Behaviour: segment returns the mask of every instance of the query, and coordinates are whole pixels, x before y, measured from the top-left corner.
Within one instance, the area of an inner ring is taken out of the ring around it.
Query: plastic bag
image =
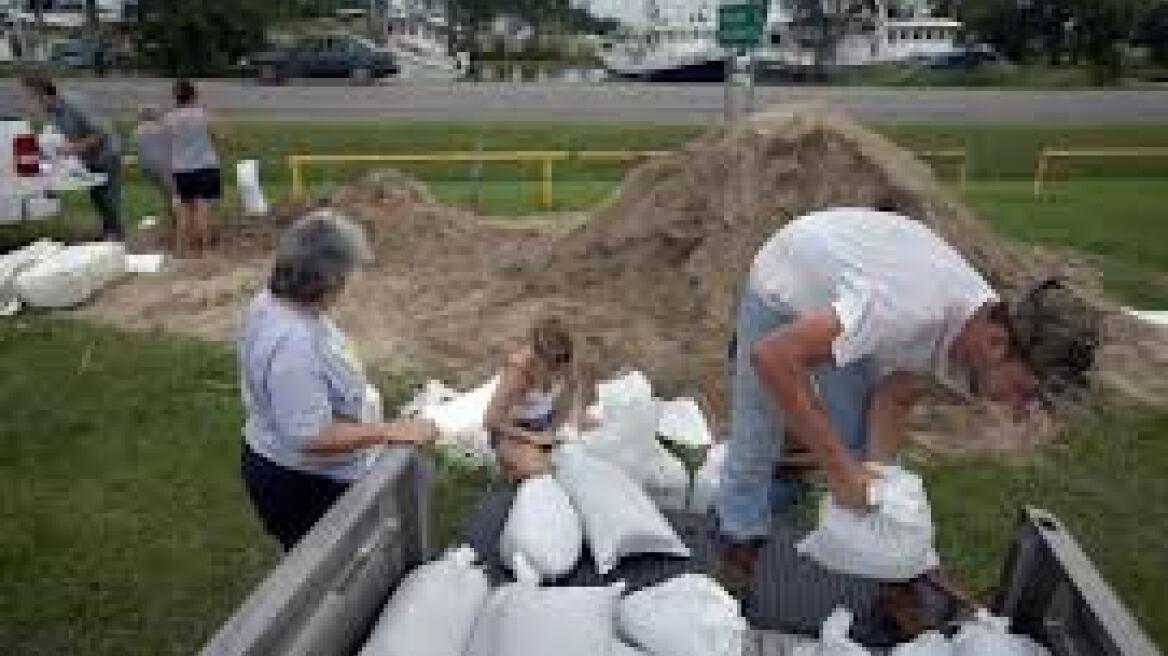
[[[579,560],[583,546],[583,530],[580,519],[566,492],[550,475],[529,478],[520,484],[500,539],[500,553],[505,563],[512,563],[515,554],[521,554],[540,579],[553,580],[569,573]]]
[[[419,410],[419,417],[433,421],[437,425],[439,433],[436,446],[472,465],[482,466],[494,463],[494,451],[490,443],[489,435],[484,425],[484,416],[500,379],[496,377],[472,391],[442,402],[426,405]]]
[[[702,514],[708,513],[712,507],[720,485],[721,475],[727,452],[727,443],[717,443],[707,451],[705,461],[694,477],[693,487],[689,502],[689,511],[693,513]]]
[[[821,630],[819,642],[801,643],[794,648],[794,656],[870,656],[869,652],[863,647],[850,639],[849,634],[853,620],[853,613],[845,608],[837,608],[823,624]]]
[[[241,160],[236,164],[237,181],[242,205],[247,216],[263,216],[268,214],[269,206],[264,196],[259,176],[259,163],[255,160]]]
[[[1010,633],[1009,628],[1010,623],[1008,619],[992,615],[989,611],[981,609],[974,620],[963,625],[953,639],[951,656],[1049,656],[1049,651],[1028,637]]]
[[[659,423],[657,431],[663,438],[684,446],[695,448],[709,447],[713,441],[712,435],[707,421],[700,407],[693,398],[682,398],[662,402]]]
[[[690,552],[681,539],[642,489],[618,469],[588,454],[577,444],[564,444],[553,455],[554,475],[570,497],[582,520],[585,530],[585,537],[601,575],[607,575],[623,557],[634,554],[655,553],[688,557]]]
[[[618,600],[624,588],[623,583],[602,587],[557,587],[541,588],[529,583],[520,582],[511,586],[503,604],[498,630],[498,656],[603,656],[608,654],[617,640],[613,620]]]
[[[899,645],[892,650],[890,656],[952,656],[953,649],[948,639],[943,635],[934,631],[930,631],[923,634],[910,642]]]
[[[622,636],[654,656],[739,656],[743,653],[744,637],[748,627],[741,614],[738,603],[718,584],[707,576],[687,573],[661,584],[633,593],[621,601],[618,610],[619,629]]]
[[[829,570],[874,579],[893,581],[909,580],[938,567],[939,559],[934,548],[934,529],[923,481],[917,476],[898,467],[882,467],[879,477],[873,481],[870,492],[874,510],[867,512],[841,507],[828,497],[823,501],[819,526],[797,545],[798,551],[816,561]]]
[[[462,547],[447,553],[441,560],[422,565],[406,577],[384,609],[368,641],[358,656],[462,656],[490,590],[489,583],[483,571],[475,566],[476,554],[470,547]]]
[[[14,286],[21,299],[25,302],[36,307],[55,309],[73,307],[90,299],[98,292],[126,273],[126,257],[124,245],[111,242],[99,242],[67,247],[43,259],[17,275]]]

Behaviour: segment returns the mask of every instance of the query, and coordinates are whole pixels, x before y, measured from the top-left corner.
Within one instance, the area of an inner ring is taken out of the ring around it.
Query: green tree
[[[1136,34],[1136,42],[1148,49],[1151,60],[1161,66],[1168,66],[1168,2],[1162,0],[1149,8],[1139,22]]]
[[[203,76],[223,73],[248,52],[261,46],[264,42],[266,29],[276,13],[275,3],[250,0],[217,0],[213,2],[198,0],[140,0],[138,29],[139,49],[147,66],[174,76]]]

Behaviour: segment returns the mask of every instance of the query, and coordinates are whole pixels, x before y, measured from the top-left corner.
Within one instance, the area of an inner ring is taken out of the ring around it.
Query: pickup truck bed
[[[204,647],[201,653],[208,656],[269,656],[274,655],[349,656],[359,649],[385,601],[405,573],[431,556],[429,520],[433,467],[429,459],[407,449],[387,451],[371,473],[347,493],[303,541],[278,565]],[[1025,508],[993,610],[1013,619],[1013,629],[1029,635],[1050,648],[1054,656],[1156,656],[1160,653],[1142,631],[1063,526],[1049,513]],[[814,635],[823,619],[837,604],[849,605],[857,614],[856,637],[877,646],[884,642],[871,612],[873,584],[825,573],[793,552],[794,531],[777,536],[764,555],[754,595],[744,610],[755,630],[748,638],[743,656],[786,655],[802,637]],[[711,549],[708,521],[701,517],[682,515],[670,517],[695,552],[694,559],[632,559],[615,574],[636,589],[684,571],[704,571]],[[486,495],[468,526],[466,539],[481,552],[491,577],[501,581],[506,577],[493,546],[510,497],[503,489]],[[566,582],[582,584],[598,576],[587,561]]]

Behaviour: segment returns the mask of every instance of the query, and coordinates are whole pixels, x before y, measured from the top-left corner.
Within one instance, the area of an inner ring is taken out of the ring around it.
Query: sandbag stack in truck
[[[939,566],[939,558],[934,547],[934,527],[923,481],[918,476],[898,467],[884,465],[870,487],[872,510],[862,511],[846,508],[825,497],[818,527],[797,545],[797,550],[830,570],[855,576],[888,581],[903,581],[913,579]]]
[[[601,575],[608,575],[625,556],[649,553],[688,557],[691,552],[643,489],[617,468],[598,458],[592,456],[578,444],[564,444],[553,455],[554,475],[570,498],[583,523],[585,538]]]

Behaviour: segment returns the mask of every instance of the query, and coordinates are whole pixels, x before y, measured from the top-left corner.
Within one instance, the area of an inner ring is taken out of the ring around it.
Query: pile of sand
[[[623,367],[643,368],[669,394],[700,394],[718,416],[726,406],[724,365],[735,299],[758,246],[785,222],[808,211],[835,206],[893,207],[932,226],[1007,295],[1043,271],[1070,266],[1056,257],[1006,245],[940,186],[927,166],[885,139],[821,107],[785,107],[759,115],[703,137],[672,156],[649,162],[635,171],[612,199],[577,227],[517,227],[484,222],[470,213],[437,204],[423,187],[395,176],[372,179],[336,194],[332,202],[350,211],[369,228],[379,261],[375,269],[358,277],[339,311],[341,321],[366,350],[365,357],[383,368],[418,370],[470,383],[490,373],[502,348],[522,336],[533,317],[551,311],[568,318],[585,341],[585,359],[602,375]],[[241,304],[263,282],[273,229],[264,229],[239,228],[241,236],[227,236],[220,256],[157,278],[140,278],[113,291],[87,312],[135,327],[158,327],[218,338],[228,337]],[[1164,334],[1116,314],[1110,317],[1100,383],[1127,398],[1168,404],[1168,341]],[[946,450],[1008,450],[1027,446],[1052,433],[1043,421],[1013,427],[984,409],[954,411],[939,401],[920,414],[921,438],[932,448]],[[1089,270],[1069,269],[1081,292],[1111,311]],[[303,212],[303,208],[284,208],[276,226]]]

